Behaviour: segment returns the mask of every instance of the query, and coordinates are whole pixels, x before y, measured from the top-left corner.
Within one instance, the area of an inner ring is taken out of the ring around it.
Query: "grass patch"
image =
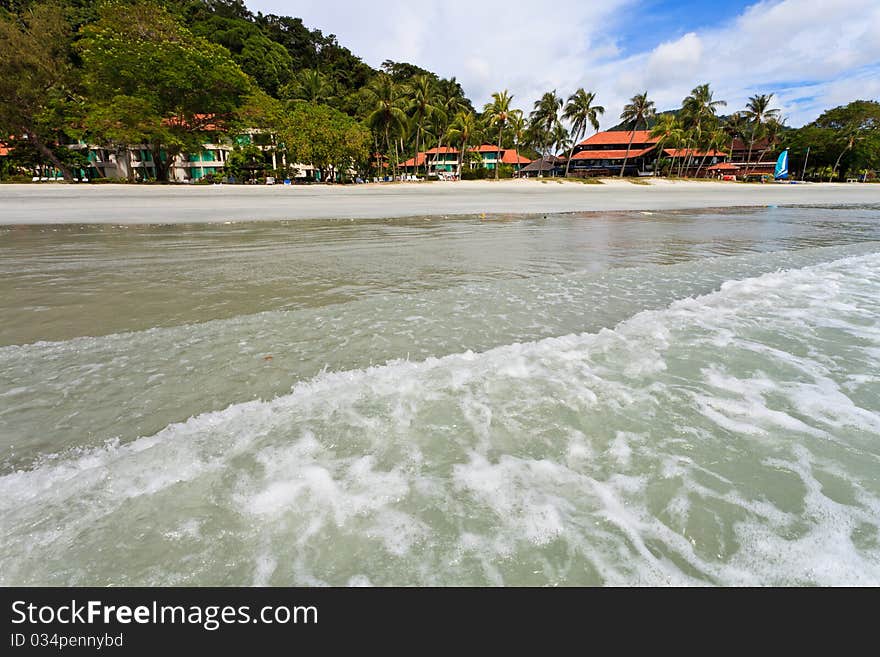
[[[644,185],[646,186],[651,184],[647,181],[639,178],[627,178],[626,180],[632,184],[639,185]]]

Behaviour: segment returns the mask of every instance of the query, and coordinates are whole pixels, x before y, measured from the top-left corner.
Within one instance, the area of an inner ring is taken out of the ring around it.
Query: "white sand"
[[[0,185],[0,224],[99,223],[167,223],[330,218],[371,218],[476,214],[545,213],[623,210],[656,210],[743,206],[880,203],[880,184],[833,184],[761,185],[700,181],[690,182],[655,180],[644,186],[622,180],[607,180],[601,185],[587,185],[575,181],[534,180],[475,181],[346,186],[333,185],[293,186],[148,186],[67,184]]]

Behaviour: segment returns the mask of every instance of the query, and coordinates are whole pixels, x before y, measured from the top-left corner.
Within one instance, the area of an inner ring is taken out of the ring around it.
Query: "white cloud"
[[[693,76],[699,72],[703,61],[703,43],[697,34],[690,32],[673,42],[663,43],[654,49],[648,57],[646,69],[646,76],[652,87],[664,87],[677,82],[690,80]]]
[[[385,59],[410,62],[432,70],[445,77],[456,76],[476,104],[485,103],[492,92],[507,88],[515,94],[516,100],[528,105],[544,91],[555,88],[570,94],[572,81],[581,79],[597,56],[606,56],[617,52],[614,43],[608,38],[604,24],[633,0],[606,0],[598,4],[581,0],[559,0],[551,6],[544,2],[532,0],[479,0],[444,0],[440,2],[413,2],[409,0],[382,0],[378,2],[332,2],[268,0],[247,0],[250,9],[302,17],[306,25],[336,34],[340,41],[372,66],[378,66]]]
[[[526,110],[542,92],[553,89],[566,96],[580,86],[597,92],[599,102],[608,108],[602,126],[613,125],[628,97],[647,89],[660,110],[675,107],[696,84],[710,82],[717,98],[728,100],[728,110],[741,109],[750,94],[774,92],[791,126],[811,120],[825,108],[857,98],[876,98],[880,93],[880,2],[852,4],[851,0],[765,0],[752,5],[728,24],[667,39],[658,34],[658,45],[649,51],[623,56],[613,26],[638,19],[638,0],[605,0],[601,2],[559,0],[551,5],[533,0],[413,2],[409,0],[376,0],[372,2],[247,0],[251,9],[303,17],[306,24],[337,35],[340,41],[375,67],[386,59],[412,62],[446,76],[456,76],[476,104],[482,104],[493,91],[508,88],[515,96],[515,103]]]

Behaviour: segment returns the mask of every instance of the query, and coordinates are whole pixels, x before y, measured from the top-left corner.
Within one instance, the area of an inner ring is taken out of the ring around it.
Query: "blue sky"
[[[409,0],[246,0],[251,10],[302,17],[306,24],[337,35],[340,41],[374,67],[386,59],[412,62],[447,77],[456,76],[476,105],[484,104],[492,92],[507,88],[515,96],[515,104],[527,111],[542,92],[553,89],[565,97],[580,87],[595,91],[606,111],[602,127],[614,125],[627,98],[646,89],[661,110],[676,107],[695,85],[709,81],[716,97],[728,101],[727,112],[742,108],[750,95],[770,92],[790,125],[799,126],[812,120],[825,109],[856,99],[880,99],[880,1],[854,3],[850,0],[765,0],[717,2],[713,0],[555,0],[552,4],[537,0],[444,0],[428,2]]]
[[[711,0],[643,0],[633,4],[633,10],[638,12],[638,19],[634,20],[630,12],[625,12],[613,23],[608,26],[614,30],[624,54],[633,54],[653,48],[661,42],[673,38],[679,38],[687,33],[721,25],[730,21],[739,15],[750,5],[756,3],[741,0],[722,2]]]

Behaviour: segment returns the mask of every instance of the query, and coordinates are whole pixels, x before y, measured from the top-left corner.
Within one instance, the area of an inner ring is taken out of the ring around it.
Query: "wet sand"
[[[168,186],[39,184],[35,185],[0,185],[0,224],[55,224],[68,223],[151,224],[270,220],[383,218],[388,217],[577,212],[592,211],[659,210],[778,205],[880,204],[880,184],[829,184],[765,185],[699,181],[690,182],[655,180],[640,185],[624,180],[606,180],[601,186],[549,179],[545,180],[479,181],[392,184],[284,186]]]

